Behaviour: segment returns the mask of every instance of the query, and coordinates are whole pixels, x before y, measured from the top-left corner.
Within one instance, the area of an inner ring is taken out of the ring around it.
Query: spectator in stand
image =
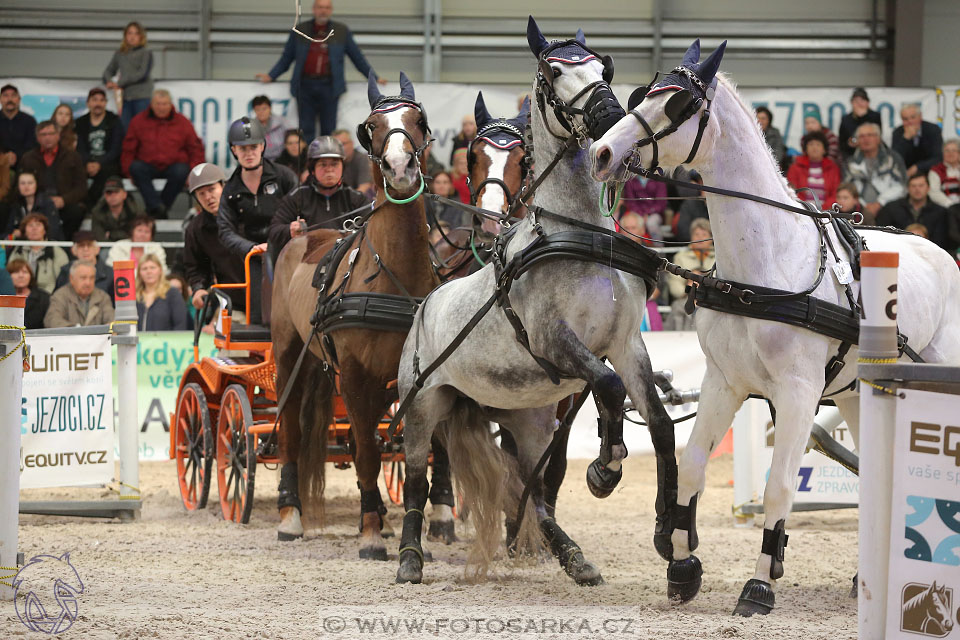
[[[17,196],[17,191],[16,176],[10,167],[8,158],[5,153],[0,153],[0,237],[5,236],[4,230],[7,228],[9,220],[13,207],[13,202]]]
[[[79,228],[86,213],[85,200],[87,193],[87,176],[82,159],[78,153],[61,145],[55,125],[52,121],[43,121],[37,127],[37,136],[40,146],[26,153],[21,160],[21,170],[32,172],[37,177],[39,191],[49,197],[57,209],[63,229],[64,237],[70,237]]]
[[[282,198],[298,187],[299,181],[293,172],[262,157],[264,146],[264,133],[258,121],[244,117],[231,124],[228,134],[230,148],[239,165],[226,183],[222,195],[217,220],[221,243],[238,258],[242,260],[253,247],[265,249],[275,214],[278,210]],[[320,140],[335,142],[339,149],[339,143],[327,136]],[[259,283],[259,276],[252,273],[250,277]]]
[[[370,160],[366,153],[357,153],[351,134],[347,129],[337,129],[332,135],[342,144],[345,155],[343,166],[343,181],[346,185],[371,197],[376,194],[372,181]]]
[[[773,116],[771,111],[766,106],[758,106],[755,110],[757,119],[760,125],[765,141],[772,151],[778,166],[783,167],[786,150],[781,132],[777,128],[772,126]]]
[[[122,98],[118,100],[124,130],[128,129],[132,118],[150,106],[153,89],[153,81],[151,75],[153,60],[152,54],[147,48],[147,34],[139,22],[130,22],[125,28],[122,42],[105,69],[102,79],[107,89],[122,92]]]
[[[111,267],[116,260],[132,260],[138,264],[145,255],[155,255],[166,272],[166,254],[162,246],[154,241],[156,226],[155,220],[147,215],[138,215],[132,221],[129,228],[129,239],[118,240],[108,252],[106,264]],[[133,246],[133,243],[147,243],[142,246]]]
[[[88,112],[76,120],[75,127],[77,138],[77,150],[85,164],[86,173],[91,182],[88,188],[87,206],[92,208],[101,198],[107,178],[120,173],[120,161],[123,138],[123,130],[119,116],[106,109],[107,101],[105,91],[98,86],[89,91],[87,101]]]
[[[446,172],[446,168],[432,153],[432,149],[434,140],[432,138],[427,145],[424,152],[425,162],[425,173],[429,176],[434,176],[438,173],[442,172]]]
[[[38,182],[37,177],[32,171],[21,171],[17,178],[17,188],[16,195],[11,199],[6,227],[1,231],[3,236],[11,235],[15,240],[21,237],[20,225],[26,216],[32,213],[42,214],[47,218],[48,236],[51,240],[64,240],[63,232],[59,215],[52,201],[44,194],[38,191]]]
[[[125,191],[122,179],[118,176],[113,176],[105,181],[103,196],[93,209],[91,217],[93,235],[97,241],[112,242],[129,238],[129,229],[135,218],[139,216],[144,216],[144,212],[138,202]]]
[[[253,98],[251,105],[256,118],[264,129],[265,135],[265,148],[263,156],[268,159],[275,161],[280,155],[283,150],[285,133],[288,127],[282,116],[272,113],[272,103],[266,95],[261,95]]]
[[[902,158],[883,144],[880,137],[880,126],[872,122],[864,122],[856,131],[857,151],[847,160],[845,170],[845,181],[853,183],[856,187],[864,204],[864,216],[870,220],[874,219],[883,206],[904,196],[907,178],[906,171]]]
[[[951,139],[944,143],[942,153],[942,162],[934,165],[930,170],[928,177],[930,184],[930,199],[942,206],[947,207],[960,203],[960,139]]]
[[[342,146],[338,140],[330,136],[323,136],[311,143],[308,153],[308,168],[311,175],[307,182],[285,197],[271,220],[269,231],[270,251],[275,261],[288,241],[303,234],[302,226],[322,225],[329,228],[339,229],[343,223],[337,217],[362,207],[370,201],[366,196],[344,184],[342,180],[343,163],[345,156]]]
[[[920,173],[911,177],[907,185],[908,196],[886,204],[878,213],[876,221],[879,226],[892,226],[901,229],[906,229],[910,224],[917,223],[924,225],[927,229],[929,240],[948,251],[950,244],[948,234],[948,215],[946,209],[928,199],[929,185],[926,174]]]
[[[929,234],[927,228],[923,224],[917,223],[913,223],[906,227],[906,229],[904,230],[926,239],[929,239]]]
[[[16,288],[13,282],[11,275],[5,270],[0,269],[0,296],[11,296],[16,295]]]
[[[168,210],[184,187],[190,167],[204,161],[204,147],[189,120],[174,110],[170,93],[162,88],[154,91],[149,107],[131,120],[124,140],[121,160],[123,172],[131,177],[143,197],[148,215],[166,220]],[[161,194],[157,194],[152,181],[157,178],[164,178],[167,182]]]
[[[96,267],[93,263],[77,259],[70,267],[68,285],[57,289],[50,298],[50,304],[44,319],[44,327],[51,328],[108,324],[114,320],[114,310],[109,296],[95,286]]]
[[[100,248],[92,232],[81,230],[75,233],[71,250],[73,257],[78,260],[89,262],[95,265],[95,286],[109,295],[112,301],[114,296],[113,287],[113,268],[99,261]],[[56,281],[55,287],[58,289],[69,282],[69,264],[62,267]]]
[[[622,233],[634,241],[643,244],[650,244],[647,232],[645,219],[637,213],[631,212],[625,212],[618,221],[621,233]]]
[[[878,133],[878,140],[882,129],[882,124],[880,114],[870,109],[870,104],[868,94],[864,88],[858,86],[851,95],[851,112],[844,115],[841,121],[838,134],[841,156],[845,162],[857,151],[859,145],[856,136],[859,128],[862,124],[871,123],[876,125]]]
[[[198,311],[189,304],[192,295],[192,291],[182,274],[174,272],[170,274],[167,280],[171,288],[179,292],[185,308],[186,314],[186,329],[193,332],[195,319]]]
[[[667,204],[667,189],[664,183],[653,181],[638,175],[629,180],[624,187],[622,195],[622,210],[624,214],[630,212],[635,213],[644,219],[644,225],[650,238],[657,240],[662,239],[661,226],[664,220],[664,214]]]
[[[803,148],[807,135],[818,132],[823,134],[827,142],[827,151],[826,156],[832,160],[838,167],[842,167],[842,160],[840,152],[839,141],[836,134],[827,128],[823,127],[821,113],[819,107],[815,104],[804,104],[804,135],[801,139],[801,149]]]
[[[675,253],[674,263],[696,273],[707,273],[713,268],[715,261],[712,233],[709,221],[704,219],[697,219],[692,222],[689,231],[691,241],[688,248]],[[664,328],[670,330],[691,330],[695,329],[694,315],[687,315],[685,311],[686,301],[686,295],[691,285],[689,281],[672,274],[668,278],[668,289],[672,300],[670,316]]]
[[[181,291],[171,286],[164,274],[164,267],[155,255],[145,255],[137,267],[136,290],[138,320],[137,331],[154,331],[187,330],[187,312]]]
[[[17,296],[26,297],[24,313],[24,325],[26,329],[36,329],[44,327],[44,317],[49,307],[50,301],[50,294],[36,286],[34,275],[28,263],[21,259],[14,259],[7,262],[6,269],[10,276]]]
[[[856,186],[848,182],[839,185],[837,189],[836,202],[840,207],[840,211],[844,213],[863,212],[863,207],[859,199],[859,193]],[[875,216],[868,222],[864,218],[864,224],[874,224],[875,220]]]
[[[672,221],[673,241],[686,243],[690,241],[690,227],[693,221],[699,219],[710,219],[703,191],[697,191],[693,196],[682,196],[686,197]],[[703,185],[703,180],[699,173],[691,170],[688,181]]]
[[[452,168],[450,174],[453,187],[461,202],[470,205],[471,199],[469,187],[467,184],[468,171],[467,156],[467,150],[465,147],[454,150],[452,157]]]
[[[226,177],[220,168],[213,164],[203,163],[193,168],[188,179],[188,189],[198,205],[199,213],[187,226],[184,236],[184,254],[183,258],[187,281],[193,291],[191,302],[194,309],[201,309],[205,298],[213,284],[237,283],[245,281],[244,263],[243,259],[223,246],[219,237],[217,218]],[[245,307],[245,294],[240,290],[228,290],[235,311],[243,311]]]
[[[48,293],[52,293],[55,288],[56,279],[62,266],[69,262],[67,255],[60,247],[39,245],[25,246],[21,245],[13,248],[8,255],[9,260],[21,259],[27,262],[36,277],[36,285]],[[20,225],[21,237],[28,241],[41,242],[47,240],[48,221],[42,214],[32,213],[24,218]]]
[[[948,235],[949,245],[947,250],[951,257],[958,261],[958,265],[960,265],[960,204],[954,204],[947,209],[948,223]]]
[[[276,164],[287,167],[297,175],[301,184],[306,180],[309,174],[307,170],[307,146],[304,141],[301,132],[296,129],[288,129],[285,134],[283,151],[275,161]]]
[[[477,127],[474,114],[469,114],[463,117],[460,130],[453,139],[452,143],[451,156],[450,160],[452,166],[454,162],[454,156],[459,149],[467,149],[476,137],[477,133]]]
[[[20,111],[21,98],[17,87],[11,84],[6,84],[0,90],[0,151],[6,155],[11,169],[18,169],[20,160],[26,152],[37,146],[36,130],[37,122],[33,117]]]
[[[803,155],[796,158],[788,170],[787,177],[788,181],[797,191],[797,195],[801,200],[815,202],[825,209],[831,207],[836,201],[836,191],[842,180],[840,168],[826,155],[827,141],[822,132],[813,132],[803,137]]]
[[[75,125],[72,107],[65,103],[61,103],[55,109],[51,117],[51,119],[54,123],[60,136],[60,144],[68,149],[76,150],[77,146],[77,136],[75,130]]]
[[[333,12],[333,0],[315,0],[312,9],[314,18],[297,25],[295,31],[289,34],[280,59],[267,74],[255,74],[263,82],[273,82],[293,64],[294,70],[291,79],[291,93],[297,100],[300,126],[307,140],[313,140],[316,132],[316,119],[320,119],[320,135],[330,135],[336,128],[337,113],[339,98],[346,90],[344,58],[348,56],[363,77],[367,78],[373,71],[353,37],[348,25],[330,19]],[[310,41],[300,34],[309,36],[317,41]],[[386,84],[386,79],[378,79],[379,84]]]
[[[452,229],[469,225],[471,221],[471,216],[451,205],[424,198],[424,204],[426,211],[428,224],[434,229],[438,222],[447,224]],[[429,184],[430,192],[447,198],[458,198],[453,193],[452,181],[449,173],[443,171],[435,175]]]
[[[902,125],[893,130],[891,146],[902,158],[907,168],[907,177],[920,173],[927,174],[934,165],[941,163],[943,142],[940,129],[937,125],[922,120],[922,115],[919,105],[913,104],[903,105],[901,112]]]

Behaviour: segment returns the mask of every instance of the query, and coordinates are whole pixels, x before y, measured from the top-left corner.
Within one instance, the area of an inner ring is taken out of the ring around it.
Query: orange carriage
[[[217,356],[199,358],[200,318],[194,341],[194,360],[182,375],[170,436],[171,459],[175,459],[181,496],[187,510],[204,509],[207,504],[215,463],[220,508],[225,519],[246,524],[252,512],[256,467],[258,463],[279,464],[277,434],[279,425],[277,405],[276,370],[269,327],[250,323],[251,294],[250,259],[261,252],[254,249],[245,257],[245,283],[213,285],[214,290],[244,289],[246,300],[246,324],[234,324],[229,305],[220,305],[214,343],[219,352]],[[333,422],[327,426],[327,460],[343,470],[352,462],[350,426],[337,379]],[[389,497],[394,504],[402,504],[403,454],[386,446],[382,455],[384,475]],[[389,444],[387,432],[392,416],[388,413],[379,425],[381,441]]]

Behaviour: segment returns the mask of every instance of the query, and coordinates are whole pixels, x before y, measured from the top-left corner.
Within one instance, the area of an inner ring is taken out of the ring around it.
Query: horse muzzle
[[[604,83],[597,86],[590,95],[584,107],[584,121],[590,136],[593,140],[598,140],[627,114],[608,85]]]

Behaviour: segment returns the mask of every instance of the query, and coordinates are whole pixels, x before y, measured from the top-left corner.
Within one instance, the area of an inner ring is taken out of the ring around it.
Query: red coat
[[[190,168],[205,161],[204,145],[197,135],[191,122],[173,109],[169,117],[162,119],[155,117],[150,107],[131,119],[124,139],[121,162],[123,174],[128,176],[131,163],[136,159],[162,170],[176,163],[186,163]]]
[[[838,165],[826,156],[822,161],[822,168],[824,183],[825,198],[821,205],[825,208],[833,205],[836,201],[837,188],[842,183],[842,175]],[[797,190],[808,186],[808,180],[810,165],[809,156],[802,155],[795,158],[788,171],[787,176],[788,182]],[[805,191],[797,194],[803,200],[812,200],[810,192]]]

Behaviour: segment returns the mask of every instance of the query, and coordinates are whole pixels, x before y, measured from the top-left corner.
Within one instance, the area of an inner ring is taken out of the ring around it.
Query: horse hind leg
[[[446,450],[435,436],[432,442],[433,459],[431,476],[432,480],[429,495],[432,508],[428,531],[428,540],[441,541],[448,545],[458,540],[455,531],[453,508],[455,504],[455,498],[453,490],[449,457]]]
[[[775,606],[774,584],[783,576],[784,551],[789,537],[785,532],[785,522],[791,511],[795,494],[796,480],[815,415],[822,387],[807,381],[794,380],[790,385],[782,385],[772,393],[771,401],[777,409],[774,450],[769,477],[764,492],[764,508],[765,518],[761,553],[758,558],[754,577],[745,584],[733,614],[748,617],[756,614],[767,615]]]

